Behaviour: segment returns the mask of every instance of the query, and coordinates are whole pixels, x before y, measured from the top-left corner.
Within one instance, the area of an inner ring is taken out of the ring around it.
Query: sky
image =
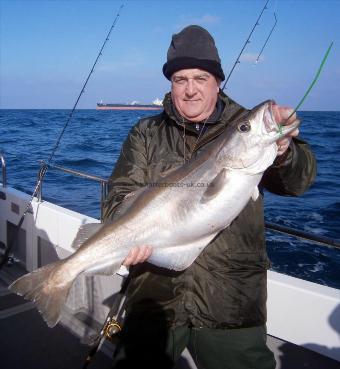
[[[148,104],[157,98],[161,99],[170,88],[170,82],[162,75],[162,67],[166,60],[166,54],[173,34],[190,24],[198,24],[208,29],[215,39],[226,75],[228,75],[266,1],[260,0],[229,1],[225,0],[120,1],[48,0],[32,1],[0,0],[0,108],[27,109],[72,108],[87,77],[121,4],[125,4],[117,23],[80,100],[78,108],[95,108],[97,102],[114,103],[125,103],[135,101]],[[319,79],[300,110],[340,110],[340,0],[270,0],[252,37],[228,82],[225,93],[248,109],[267,99],[274,99],[280,104],[295,107],[302,97],[315,76],[325,53],[332,40],[333,47]],[[274,12],[278,21],[258,63],[254,63],[274,24]]]

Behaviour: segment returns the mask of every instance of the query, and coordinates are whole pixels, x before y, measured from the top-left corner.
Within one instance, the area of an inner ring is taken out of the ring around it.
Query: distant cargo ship
[[[125,104],[109,103],[107,104],[102,102],[98,103],[96,109],[99,110],[161,110],[163,109],[162,102],[161,100],[157,99],[152,102],[152,104],[141,104],[137,102],[133,102],[129,104]]]

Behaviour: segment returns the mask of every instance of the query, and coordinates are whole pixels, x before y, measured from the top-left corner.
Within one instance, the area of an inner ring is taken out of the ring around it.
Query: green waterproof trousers
[[[113,369],[144,368],[152,369],[189,368],[184,358],[180,358],[184,348],[188,348],[198,369],[275,369],[276,364],[273,354],[266,345],[266,330],[265,326],[247,328],[231,329],[194,328],[187,326],[165,329],[155,323],[151,324],[144,320],[124,327],[120,342],[115,351]]]

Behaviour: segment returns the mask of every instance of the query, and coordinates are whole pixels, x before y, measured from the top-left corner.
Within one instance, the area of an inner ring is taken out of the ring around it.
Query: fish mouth
[[[277,121],[277,117],[278,113],[275,114],[275,107],[278,106],[274,100],[268,100],[265,105],[263,116],[263,120],[265,129],[267,133],[272,139],[272,140],[276,140],[286,135],[295,130],[299,126],[300,122],[298,119],[294,122],[286,126],[285,122],[279,123]]]
[[[277,105],[275,101],[273,100],[268,100],[265,104],[265,108],[263,117],[264,125],[265,128],[267,133],[270,134],[277,133],[279,129],[279,125],[276,121],[273,107]]]

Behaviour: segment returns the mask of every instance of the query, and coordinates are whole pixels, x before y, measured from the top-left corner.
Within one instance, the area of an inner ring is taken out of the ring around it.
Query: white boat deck
[[[28,369],[58,369],[81,368],[89,351],[90,347],[81,343],[79,336],[73,333],[64,324],[59,324],[52,329],[48,328],[35,308],[32,303],[26,301],[19,297],[8,292],[7,284],[16,278],[23,270],[17,266],[6,267],[0,273],[0,322],[1,342],[0,346],[1,356],[1,369],[20,369],[24,367]],[[268,343],[275,354],[277,365],[276,369],[340,369],[340,363],[337,361],[302,347],[268,336]],[[93,369],[99,368],[103,369],[110,368],[112,363],[110,358],[113,351],[113,345],[107,342],[101,351],[97,353],[89,367]],[[195,367],[190,356],[186,353],[176,365],[176,369],[191,369]]]

